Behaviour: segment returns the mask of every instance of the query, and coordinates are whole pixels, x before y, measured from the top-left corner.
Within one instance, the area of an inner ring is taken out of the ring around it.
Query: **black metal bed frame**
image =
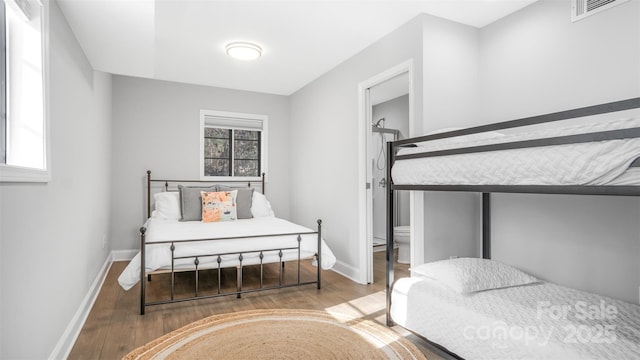
[[[386,286],[386,318],[387,326],[393,326],[394,322],[390,315],[392,287],[395,281],[394,276],[394,191],[453,191],[482,193],[482,210],[481,214],[482,230],[482,258],[491,259],[491,193],[524,193],[580,195],[640,196],[640,186],[572,186],[517,185],[397,185],[393,183],[391,172],[394,162],[400,160],[515,149],[592,142],[607,140],[635,138],[640,137],[640,128],[633,128],[595,132],[591,133],[487,145],[467,147],[402,155],[396,155],[396,151],[401,147],[427,141],[526,126],[616,112],[640,108],[640,98],[630,99],[509,121],[496,123],[395,141],[387,143],[387,207]],[[434,343],[420,335],[416,334],[433,346],[456,358],[461,358],[439,344]],[[630,167],[640,167],[640,158],[631,163]]]
[[[272,237],[291,236],[296,246],[262,249],[250,251],[217,253],[180,256],[175,255],[176,245],[180,244],[222,240],[236,240],[254,238],[258,236],[240,236],[185,240],[174,240],[146,242],[147,227],[140,227],[141,262],[140,267],[140,315],[144,315],[146,306],[174,303],[232,295],[236,295],[240,299],[242,294],[304,285],[317,284],[317,289],[321,289],[321,266],[322,220],[317,220],[317,231],[261,235],[258,237]],[[312,235],[317,234],[317,251],[314,256],[317,262],[317,272],[315,281],[301,281],[301,247],[302,235]],[[168,244],[171,252],[171,270],[159,270],[148,274],[145,269],[146,257],[146,245]],[[151,281],[151,274],[170,273],[171,279],[170,299],[150,302],[146,302],[146,281]],[[242,183],[242,181],[232,180],[211,181],[201,180],[151,179],[151,170],[148,169],[146,182],[147,210],[147,220],[151,215],[151,185],[156,182],[164,183],[164,191],[175,191],[170,189],[170,184],[193,183],[206,183],[210,184],[219,183]],[[243,261],[247,254],[257,254],[260,260],[259,264],[252,264],[260,267],[259,288],[243,289]],[[222,291],[221,282],[222,256],[237,255],[238,264],[236,268],[236,291]],[[195,293],[193,297],[181,298],[175,298],[175,278],[176,272],[195,271]],[[276,253],[279,261],[278,285],[264,287],[264,258],[266,253]],[[199,271],[207,269],[217,269],[217,293],[200,296]],[[297,251],[297,259],[290,261],[297,261],[297,277],[294,283],[284,283],[283,278],[284,261],[283,257],[285,251]],[[187,269],[175,269],[175,261],[193,258],[193,268]],[[212,267],[200,268],[200,263],[202,258],[214,258],[217,266]],[[265,173],[261,174],[261,192],[265,193]],[[252,187],[252,183],[248,182],[247,187]]]

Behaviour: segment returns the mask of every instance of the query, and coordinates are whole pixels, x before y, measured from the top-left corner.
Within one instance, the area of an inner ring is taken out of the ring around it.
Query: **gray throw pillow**
[[[254,188],[234,188],[222,186],[218,186],[218,191],[230,191],[237,190],[236,203],[237,219],[248,219],[253,218],[251,210]]]
[[[178,185],[178,189],[180,194],[180,204],[181,216],[180,221],[202,221],[202,202],[201,191],[212,192],[218,191],[217,184],[210,187],[189,187]]]

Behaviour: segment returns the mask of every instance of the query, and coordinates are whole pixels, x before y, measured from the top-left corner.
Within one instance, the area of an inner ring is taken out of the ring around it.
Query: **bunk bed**
[[[140,314],[144,315],[147,306],[234,295],[240,298],[242,294],[259,291],[314,284],[321,289],[321,270],[331,268],[337,260],[322,238],[322,220],[317,220],[317,229],[313,230],[276,217],[265,195],[265,173],[257,185],[250,182],[244,186],[237,181],[214,181],[163,179],[151,178],[151,171],[147,171],[146,184],[146,204],[147,220],[140,230],[140,250],[119,276],[118,281],[123,289],[128,290],[140,282]],[[208,194],[221,194],[233,195],[232,207],[238,215],[225,221],[202,221],[203,213],[202,197]],[[167,273],[170,277],[170,297],[166,299],[147,301],[147,282],[151,281],[152,275]],[[176,275],[180,272],[194,272],[193,296],[176,296]],[[259,267],[259,286],[243,287],[243,269],[248,266]],[[301,261],[309,258],[317,268],[314,280],[301,276]],[[226,268],[236,268],[235,290],[223,285],[223,276],[221,270]],[[278,264],[277,281],[265,281],[265,268],[266,264]],[[294,262],[295,277],[287,279],[284,269],[286,262]],[[205,270],[212,270],[217,273],[212,280],[210,275],[205,282],[200,273]]]
[[[577,195],[640,196],[640,121],[636,119],[607,119],[616,113],[640,108],[640,97],[631,99],[464,129],[452,129],[388,143],[387,178],[391,180],[387,190],[386,314],[388,326],[399,324],[454,358],[640,358],[640,306],[541,281],[516,269],[491,260],[491,193],[572,194]],[[420,265],[413,264],[410,278],[394,280],[394,201],[395,191],[456,191],[482,193],[482,259],[449,259]],[[568,307],[569,316],[549,316],[546,306],[577,304],[605,304],[616,309],[615,316],[601,319],[576,318],[577,309]],[[568,330],[573,329],[574,340],[577,332],[585,329],[597,331],[588,335],[601,341],[567,341]],[[558,121],[581,119],[579,124],[557,129]],[[543,128],[526,134],[513,132],[527,126]],[[510,335],[515,328],[525,335],[517,339]],[[585,125],[584,117],[597,118],[597,122]],[[531,324],[539,331],[531,338]],[[485,338],[473,330],[487,330]],[[539,301],[541,292],[550,304]],[[544,329],[553,329],[554,333],[544,334]]]

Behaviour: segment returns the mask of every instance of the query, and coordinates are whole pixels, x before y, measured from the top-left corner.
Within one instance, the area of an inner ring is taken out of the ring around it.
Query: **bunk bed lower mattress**
[[[461,295],[432,280],[414,277],[399,279],[393,286],[392,295],[391,316],[396,323],[444,347],[463,358],[475,359],[640,359],[640,306],[549,283],[541,283],[479,292],[468,295]]]
[[[238,253],[243,252],[242,266],[280,262],[279,250],[264,251],[262,261],[259,256],[261,250],[289,248],[298,247],[297,234],[315,231],[276,217],[259,217],[261,218],[244,219],[211,223],[192,221],[183,222],[156,218],[150,218],[146,224],[146,254],[145,269],[147,273],[171,269],[171,252],[169,243],[153,244],[160,241],[175,241],[175,257],[200,255],[198,269],[218,268],[217,256],[203,256],[214,254],[227,254],[221,256],[220,268],[239,266]],[[117,279],[123,290],[128,290],[140,281],[140,252],[139,251]],[[301,234],[300,259],[313,258],[317,252],[317,234]],[[323,239],[321,243],[322,259],[322,269],[331,269],[337,260]],[[174,270],[194,270],[194,258],[175,260]],[[298,260],[298,249],[283,250],[282,261]],[[219,239],[226,237],[248,237],[239,239]],[[221,240],[193,241],[199,239],[212,239],[213,237]],[[294,235],[266,236],[277,234],[292,234]]]

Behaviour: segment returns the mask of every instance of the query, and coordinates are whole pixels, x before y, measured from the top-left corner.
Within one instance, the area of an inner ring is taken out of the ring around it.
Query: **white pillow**
[[[180,201],[179,192],[159,192],[154,194],[155,206],[155,210],[152,216],[156,218],[174,220],[178,220],[181,218],[180,207]]]
[[[479,291],[509,287],[528,284],[538,282],[538,279],[517,269],[505,264],[492,260],[477,258],[458,258],[427,263],[411,268],[411,274],[415,277],[423,277],[435,280],[449,287],[459,293],[464,294]]]
[[[267,198],[261,193],[254,191],[252,199],[251,212],[254,218],[261,217],[274,217],[275,215]]]

